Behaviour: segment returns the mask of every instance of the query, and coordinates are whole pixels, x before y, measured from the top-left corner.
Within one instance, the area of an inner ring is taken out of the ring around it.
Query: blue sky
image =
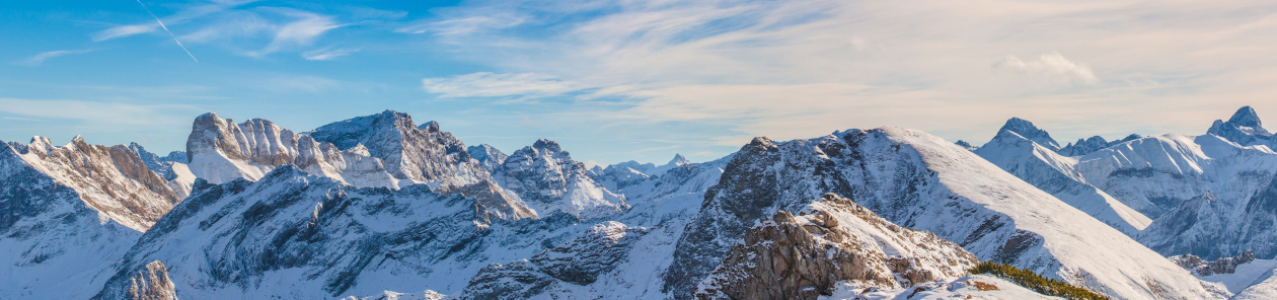
[[[631,160],[663,163],[677,152],[701,162],[730,153],[756,135],[784,139],[815,137],[840,129],[895,126],[919,129],[953,140],[987,141],[1006,118],[1017,116],[1036,122],[1063,142],[1098,134],[1111,139],[1130,134],[1203,133],[1213,119],[1226,118],[1240,105],[1253,105],[1262,115],[1277,110],[1277,56],[1270,55],[1277,43],[1277,2],[1102,1],[1061,3],[1040,1],[629,1],[131,1],[11,1],[0,13],[0,140],[26,142],[36,134],[64,144],[77,134],[96,144],[140,143],[157,152],[182,150],[194,116],[209,111],[231,119],[265,118],[299,133],[332,122],[391,109],[410,113],[418,123],[433,119],[471,145],[487,143],[509,153],[542,137],[557,140],[579,160],[612,163]],[[143,4],[167,26],[167,33],[144,8]]]

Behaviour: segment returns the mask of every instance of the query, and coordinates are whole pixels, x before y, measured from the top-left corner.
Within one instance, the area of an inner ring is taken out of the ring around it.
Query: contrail
[[[166,31],[173,39],[177,45],[181,48],[196,62],[199,62],[188,49],[184,47],[180,41],[176,37],[156,15],[152,12],[139,0],[136,0],[149,14],[153,16],[164,31]]]

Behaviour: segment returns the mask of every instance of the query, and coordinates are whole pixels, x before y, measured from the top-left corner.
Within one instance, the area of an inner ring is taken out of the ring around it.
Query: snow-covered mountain
[[[1137,139],[1143,137],[1135,133],[1118,140],[1108,141],[1100,136],[1094,136],[1084,140],[1080,139],[1075,143],[1071,143],[1062,148],[1057,151],[1060,155],[1067,156],[1080,156],[1092,153],[1099,150]]]
[[[1216,120],[1207,131],[1207,134],[1218,136],[1243,146],[1266,145],[1270,148],[1274,148],[1273,134],[1261,126],[1262,122],[1254,109],[1248,106],[1244,106],[1226,121],[1220,120]]]
[[[471,157],[477,160],[490,172],[494,171],[497,167],[501,166],[508,157],[509,156],[505,154],[498,149],[486,144],[480,144],[482,145],[468,147],[468,152]]]
[[[1032,123],[1023,119],[1013,117],[1007,120],[1003,127],[998,131],[1009,131],[1017,133],[1023,137],[1053,151],[1057,151],[1061,149],[1058,143],[1044,130],[1038,128]]]
[[[991,141],[974,151],[979,156],[1038,188],[1051,194],[1057,198],[1130,236],[1134,236],[1149,225],[1152,220],[1099,189],[1089,184],[1077,168],[1077,159],[1064,156],[1036,142],[1025,137],[1015,130],[1024,130],[1033,133],[1045,135],[1045,130],[1039,129],[1030,122],[1022,119],[1014,119],[1006,124],[1015,126],[1004,126]]]
[[[572,160],[569,152],[562,150],[558,143],[550,140],[540,139],[531,146],[520,149],[509,155],[492,175],[498,185],[516,194],[526,203],[542,215],[560,212],[586,219],[602,217],[620,212],[629,208],[624,196],[614,193],[592,179],[583,163]]]
[[[867,299],[979,297],[998,299],[1047,298],[995,277],[965,274],[979,259],[1002,262],[1119,299],[1224,299],[1232,292],[1261,298],[1277,281],[1258,271],[1277,253],[1277,154],[1253,109],[1245,107],[1227,121],[1217,121],[1207,135],[1132,136],[1112,143],[1096,136],[1061,148],[1048,133],[1026,120],[1013,118],[983,147],[951,143],[919,131],[891,128],[840,131],[825,137],[784,142],[757,138],[738,152],[714,161],[694,163],[679,155],[663,166],[630,162],[588,169],[554,141],[542,140],[508,155],[488,145],[468,147],[433,121],[416,125],[407,114],[390,111],[329,124],[300,134],[259,118],[237,123],[210,113],[196,118],[186,150],[161,157],[136,144],[111,147],[89,145],[79,138],[60,148],[38,136],[29,144],[6,143],[0,156],[0,258],[14,278],[0,285],[0,293],[21,298],[84,299],[278,299],[282,298],[565,299],[775,298]],[[1192,253],[1213,274],[1191,273],[1164,256]],[[1220,273],[1228,264],[1215,259],[1253,249],[1254,262],[1232,260],[1235,273]],[[47,282],[61,282],[83,288],[60,288]]]
[[[219,185],[198,184],[194,193],[142,236],[120,262],[121,266],[95,299],[129,299],[139,280],[151,277],[157,264],[167,276],[155,276],[174,290],[157,292],[195,299],[253,298],[331,298],[350,294],[365,295],[384,290],[412,290],[429,286],[445,290],[457,284],[455,278],[469,277],[490,259],[501,259],[538,250],[545,236],[537,235],[525,238],[513,230],[524,226],[492,226],[496,223],[522,224],[532,222],[540,225],[532,229],[560,228],[571,223],[520,218],[511,203],[487,202],[480,198],[435,193],[426,185],[412,185],[396,190],[381,188],[357,188],[326,177],[317,176],[286,164],[254,182],[239,179]],[[490,247],[501,247],[501,252],[483,252]]]
[[[676,154],[672,160],[664,165],[658,166],[650,163],[642,164],[632,160],[608,166],[604,168],[596,166],[589,174],[595,181],[601,183],[610,190],[615,191],[621,191],[640,183],[645,182],[654,177],[659,177],[673,170],[685,167],[692,163],[680,154]]]
[[[128,148],[122,145],[110,147],[89,144],[77,136],[71,143],[58,147],[43,137],[35,137],[30,144],[0,143],[0,199],[0,264],[0,273],[8,275],[0,284],[0,294],[17,299],[88,299],[114,271],[111,264],[124,254],[144,232],[180,201],[164,179],[149,169],[145,163]]]
[[[700,213],[679,240],[673,264],[665,274],[666,290],[678,297],[689,297],[698,281],[714,269],[757,220],[781,210],[797,211],[826,192],[842,194],[890,221],[904,227],[929,231],[956,243],[983,260],[999,261],[1122,299],[1161,299],[1166,298],[1221,299],[1228,293],[1219,287],[1201,282],[1186,271],[1118,231],[1021,180],[967,150],[936,137],[917,131],[889,128],[869,130],[851,130],[820,138],[779,143],[760,137],[741,149],[728,165],[718,185],[708,191]]]

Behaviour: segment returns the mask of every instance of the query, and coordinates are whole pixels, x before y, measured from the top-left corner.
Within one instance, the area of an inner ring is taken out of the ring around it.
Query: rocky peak
[[[955,144],[965,149],[973,151],[978,148],[965,141],[961,140],[958,140]]]
[[[689,164],[692,162],[685,157],[680,154],[675,154],[674,158],[673,158],[666,164],[669,165],[677,165],[679,166]]]
[[[292,163],[297,155],[297,135],[290,130],[284,129],[267,120],[261,119],[251,119],[243,123],[237,124],[230,119],[223,119],[212,113],[207,113],[196,118],[192,126],[192,131],[187,141],[187,158],[191,165],[193,174],[212,183],[217,184],[240,178],[255,180],[276,167]]]
[[[1228,122],[1234,125],[1255,128],[1262,128],[1262,123],[1255,110],[1249,106],[1243,106],[1231,116]]]
[[[542,138],[532,145],[513,152],[493,173],[494,179],[504,188],[514,192],[536,210],[543,218],[553,212],[563,212],[582,218],[600,217],[621,211],[629,207],[625,202],[624,197],[608,190],[590,176],[584,164],[573,160],[568,152],[561,149],[558,143]]]
[[[1262,123],[1254,109],[1248,106],[1244,106],[1237,111],[1227,122],[1220,120],[1216,120],[1209,129],[1207,133],[1215,135],[1244,146],[1257,145],[1262,145],[1277,146],[1274,142],[1271,133],[1262,127]]]
[[[1032,122],[1015,117],[1013,117],[1006,122],[1000,129],[995,139],[1005,136],[1004,132],[1012,132],[1024,138],[1032,141],[1054,151],[1060,149],[1058,143],[1044,130],[1037,128]]]
[[[420,183],[434,183],[442,193],[486,180],[491,177],[478,161],[472,159],[463,143],[450,133],[438,129],[438,123],[429,122],[419,127],[413,124],[412,117],[405,113],[388,110],[378,114],[359,117],[322,126],[306,134],[319,142],[331,143],[344,150],[363,144],[371,155],[384,161],[386,170],[396,178],[405,179]]]
[[[546,139],[538,139],[530,148],[546,152],[555,153],[562,152],[561,147],[557,142],[552,140]]]

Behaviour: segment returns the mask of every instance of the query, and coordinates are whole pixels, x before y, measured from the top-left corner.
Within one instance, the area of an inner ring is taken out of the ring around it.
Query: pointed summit
[[[1258,116],[1255,110],[1249,106],[1242,106],[1227,122],[1239,126],[1258,128],[1262,127],[1261,121]]]
[[[1206,133],[1218,136],[1225,139],[1245,146],[1262,144],[1272,146],[1272,134],[1262,127],[1262,123],[1259,118],[1255,110],[1249,106],[1243,106],[1226,122],[1217,119]]]
[[[672,160],[667,163],[667,165],[679,165],[679,166],[691,163],[688,159],[680,154],[676,154]]]
[[[1031,122],[1017,117],[1013,117],[1006,122],[1004,126],[1000,129],[998,134],[995,138],[1003,137],[1005,132],[1009,132],[1014,133],[1024,138],[1034,142],[1053,151],[1058,150],[1062,147],[1044,130],[1038,128]]]

